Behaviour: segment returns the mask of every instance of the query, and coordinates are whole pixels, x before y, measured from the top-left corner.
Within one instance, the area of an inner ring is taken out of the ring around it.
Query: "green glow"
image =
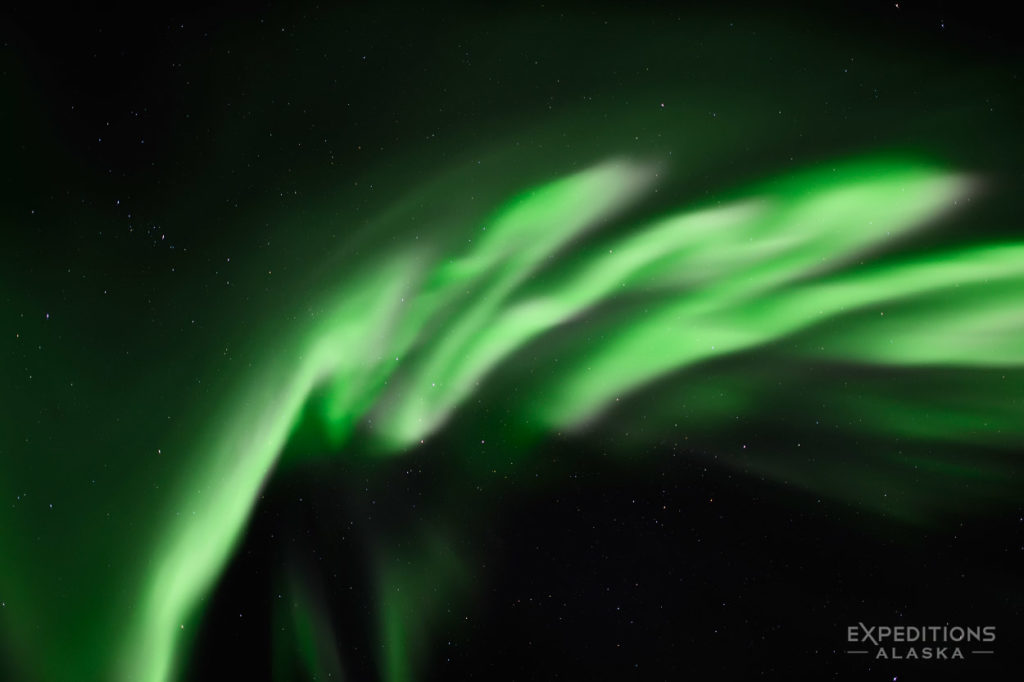
[[[184,679],[196,640],[224,575],[267,491],[313,472],[338,500],[360,505],[363,477],[386,479],[434,454],[430,504],[377,519],[343,552],[370,608],[366,636],[348,640],[304,575],[287,565],[274,608],[276,676],[340,677],[352,642],[381,679],[413,682],[435,661],[437,638],[470,611],[469,588],[486,574],[466,537],[501,520],[510,498],[537,494],[524,475],[559,470],[541,456],[560,445],[652,469],[661,454],[714,461],[767,486],[790,485],[850,506],[860,518],[928,524],[929,532],[960,511],[987,513],[1020,502],[1019,457],[1024,435],[1024,249],[1019,222],[1019,64],[1014,56],[966,60],[957,40],[885,41],[850,30],[808,32],[805,13],[710,13],[528,8],[491,20],[443,12],[277,7],[250,17],[206,11],[160,23],[146,59],[102,31],[132,75],[115,70],[94,89],[86,77],[104,62],[49,48],[15,21],[4,49],[6,164],[0,278],[5,400],[0,418],[0,680],[166,682]],[[388,495],[387,506],[408,502],[403,488]]]
[[[588,228],[608,219],[650,185],[653,170],[640,165],[614,161],[527,192],[497,211],[461,256],[429,266],[421,253],[391,259],[346,284],[308,327],[241,394],[231,414],[203,447],[206,470],[192,480],[217,483],[182,495],[181,506],[154,558],[155,570],[123,656],[122,680],[167,680],[177,652],[191,635],[181,627],[213,584],[239,536],[257,494],[289,439],[302,422],[318,421],[323,442],[309,441],[306,448],[340,450],[365,417],[381,452],[400,452],[437,430],[501,362],[551,330],[625,296],[646,296],[624,324],[595,341],[580,332],[574,353],[539,382],[524,383],[530,412],[550,429],[578,426],[660,376],[710,359],[764,345],[853,312],[898,304],[899,314],[883,323],[853,320],[810,350],[843,360],[899,364],[1012,365],[1022,362],[1021,317],[1013,298],[1024,278],[1024,245],[995,245],[867,267],[845,268],[949,210],[973,187],[968,179],[914,163],[881,160],[833,166],[753,189],[752,198],[718,207],[686,211],[635,228],[605,249],[574,245]],[[423,592],[389,568],[382,572],[382,619],[388,680],[413,680],[423,633],[411,633],[410,599]],[[553,266],[557,253],[579,249],[587,256],[563,273]],[[963,298],[948,298],[951,289],[963,291]]]
[[[157,551],[156,566],[142,604],[140,616],[132,628],[123,653],[121,678],[128,680],[165,680],[173,667],[173,652],[192,635],[184,626],[194,605],[210,588],[238,538],[258,492],[272,468],[307,398],[317,385],[329,379],[342,390],[338,401],[363,399],[349,390],[349,382],[337,382],[338,375],[357,385],[370,385],[364,358],[382,360],[379,343],[406,288],[408,276],[416,271],[407,261],[380,268],[356,284],[350,297],[341,297],[341,302],[313,325],[312,342],[301,346],[286,362],[280,358],[242,390],[237,407],[205,446],[204,471],[194,480],[211,482],[206,489],[185,490],[174,520],[164,532],[165,542]]]
[[[465,597],[469,575],[448,544],[440,537],[428,532],[417,544],[424,545],[415,552],[404,552],[382,557],[378,560],[379,588],[380,639],[383,647],[381,666],[385,679],[391,682],[410,682],[418,677],[418,669],[427,653],[425,644],[430,641],[431,630],[444,617],[451,619],[452,607]]]
[[[337,634],[320,600],[312,592],[306,579],[293,570],[287,582],[287,586],[274,602],[274,679],[283,682],[293,679],[294,669],[301,668],[309,679],[326,680],[346,680],[337,649]]]
[[[594,417],[605,405],[663,374],[717,356],[763,344],[868,301],[869,287],[853,286],[845,300],[824,295],[817,299],[813,294],[793,301],[788,285],[842,266],[858,255],[950,209],[970,185],[965,179],[908,164],[864,163],[808,174],[796,181],[781,183],[767,210],[733,230],[716,231],[694,249],[692,262],[687,256],[671,264],[680,277],[689,280],[685,294],[651,304],[623,330],[572,363],[572,368],[554,377],[548,398],[538,406],[538,415],[550,425],[577,424]],[[901,289],[890,289],[886,295],[892,296]]]
[[[529,338],[552,324],[551,320],[512,319],[504,324],[496,319],[511,293],[562,246],[600,219],[606,219],[627,201],[635,199],[651,178],[651,171],[641,166],[618,162],[612,162],[528,193],[504,206],[483,228],[475,244],[466,255],[440,267],[425,288],[423,302],[414,308],[409,339],[420,332],[419,326],[437,312],[438,307],[445,306],[438,336],[431,338],[424,357],[408,373],[396,402],[382,415],[381,432],[397,448],[410,445],[436,429],[493,366]]]

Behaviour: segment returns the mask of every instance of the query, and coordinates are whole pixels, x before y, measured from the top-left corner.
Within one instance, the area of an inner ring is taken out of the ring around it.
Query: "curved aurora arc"
[[[977,184],[972,178],[909,160],[874,158],[819,168],[747,189],[740,200],[689,209],[621,231],[609,245],[592,236],[654,188],[662,168],[616,159],[524,192],[498,209],[455,258],[431,257],[414,250],[384,256],[347,280],[314,323],[298,332],[292,353],[281,353],[243,388],[227,419],[205,441],[196,443],[204,464],[180,493],[183,513],[169,524],[152,560],[153,571],[118,656],[121,680],[173,680],[192,635],[186,626],[228,561],[261,489],[300,423],[318,422],[319,449],[341,452],[362,423],[373,421],[367,436],[382,453],[402,454],[441,428],[503,362],[549,331],[571,322],[575,341],[573,358],[519,383],[524,414],[536,431],[585,428],[612,404],[670,374],[719,356],[757,349],[796,333],[812,334],[823,321],[899,303],[901,319],[855,316],[842,335],[824,333],[814,353],[840,362],[980,368],[1019,367],[1024,361],[1024,244],[1006,243],[907,256],[864,265],[903,235],[956,208]],[[625,321],[598,337],[586,332],[588,315],[610,303],[626,301]],[[401,660],[408,642],[386,641],[386,678],[397,681],[415,677],[415,661]],[[862,429],[896,434],[901,426],[881,416]],[[1024,421],[1009,419],[1002,427],[1016,437]]]

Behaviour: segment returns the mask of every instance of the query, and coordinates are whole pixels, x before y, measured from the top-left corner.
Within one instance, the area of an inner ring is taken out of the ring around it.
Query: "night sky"
[[[800,2],[769,10],[747,2],[700,10],[667,4],[533,3],[510,9],[248,3],[6,8],[0,11],[3,153],[0,271],[0,680],[150,682],[225,680],[1008,680],[1020,675],[1024,591],[1024,229],[1021,214],[1024,51],[1010,15],[981,4],[890,2],[838,9]]]

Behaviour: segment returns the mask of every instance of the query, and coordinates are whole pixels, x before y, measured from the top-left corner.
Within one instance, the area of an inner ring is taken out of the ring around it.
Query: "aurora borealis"
[[[844,659],[844,626],[875,617],[993,621],[1007,642],[1020,630],[1021,486],[1017,476],[1024,432],[1024,232],[1019,225],[1020,54],[986,37],[994,25],[954,11],[949,40],[925,10],[901,19],[888,8],[847,15],[540,7],[493,15],[305,7],[86,16],[51,34],[40,17],[14,13],[5,30],[5,154],[15,173],[4,188],[4,436],[0,444],[0,677],[21,680],[382,679],[646,679],[833,674],[845,679],[942,679],[950,670]],[[1002,650],[972,671],[1016,670],[1014,655]],[[514,615],[525,602],[562,604],[556,614]],[[592,614],[612,588],[642,591]],[[790,613],[770,612],[780,583],[789,586]]]

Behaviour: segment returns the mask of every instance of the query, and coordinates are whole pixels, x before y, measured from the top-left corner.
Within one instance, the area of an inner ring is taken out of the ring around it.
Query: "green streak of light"
[[[655,177],[651,167],[615,160],[524,193],[502,207],[472,238],[463,255],[430,266],[424,254],[412,252],[371,263],[334,295],[321,316],[299,331],[300,343],[279,349],[199,447],[204,465],[184,487],[152,562],[155,567],[123,651],[121,680],[160,682],[173,673],[176,655],[192,636],[182,628],[212,585],[237,542],[257,495],[301,421],[313,415],[324,424],[322,450],[338,451],[370,415],[373,437],[382,452],[399,453],[442,427],[502,362],[561,326],[576,334],[573,358],[520,382],[530,399],[524,411],[551,429],[582,426],[623,397],[674,371],[723,355],[767,345],[801,331],[813,340],[791,353],[882,364],[1015,365],[1024,360],[1019,293],[1024,282],[1024,245],[995,245],[872,266],[849,267],[949,210],[974,184],[967,178],[918,164],[882,159],[821,169],[753,188],[742,201],[674,214],[634,228],[604,249],[588,249],[585,235],[637,200]],[[412,679],[426,632],[416,630],[414,610],[429,599],[419,577],[385,563],[380,584],[386,677],[396,682]],[[594,340],[578,325],[603,306],[633,296],[638,301],[616,329]],[[882,324],[863,316],[881,305],[901,313]],[[587,257],[561,269],[558,257],[571,249]],[[441,561],[440,573],[452,574],[451,561]]]

